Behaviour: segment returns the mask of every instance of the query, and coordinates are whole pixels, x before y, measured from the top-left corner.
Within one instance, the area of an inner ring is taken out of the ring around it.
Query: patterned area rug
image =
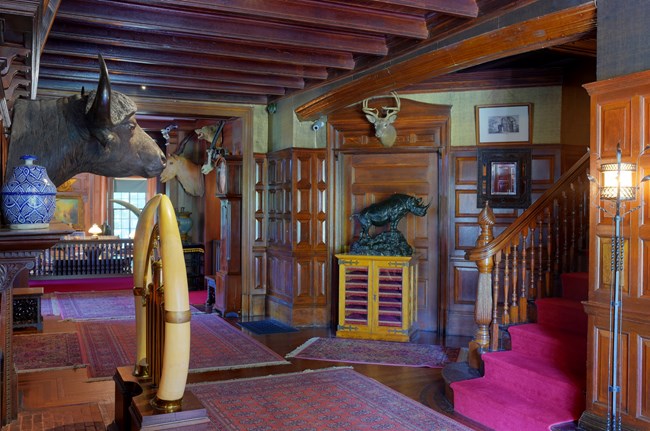
[[[456,362],[460,348],[448,348],[436,345],[406,343],[383,341],[362,340],[339,338],[316,338],[311,339],[285,357],[289,358],[294,357],[296,358],[338,362],[357,363],[417,367],[427,367],[436,368],[441,367],[450,362]]]
[[[194,372],[288,364],[282,357],[254,339],[238,330],[216,315],[194,314],[191,321],[190,372]],[[89,366],[89,375],[93,378],[104,378],[113,376],[117,367],[133,364],[135,360],[136,338],[135,324],[133,320],[114,320],[101,322],[77,322],[82,342],[82,352]]]
[[[290,431],[307,430],[391,430],[395,431],[418,430],[472,431],[471,429],[387,387],[348,368],[337,368],[280,375],[189,385],[188,389],[196,395],[206,407],[208,414],[216,429],[229,431],[240,430]]]
[[[80,345],[77,333],[49,333],[47,334],[38,334],[16,335],[13,338],[13,352],[15,365],[18,373],[36,371],[70,368],[85,367],[82,357]]]
[[[58,309],[56,310],[54,309],[53,304],[54,300],[53,297],[47,297],[43,296],[41,300],[41,316],[59,315]]]
[[[53,298],[53,309],[56,314],[60,314],[63,320],[74,320],[72,321],[91,320],[132,319],[135,317],[134,298],[132,290],[114,290],[109,291],[69,292],[55,292]],[[190,306],[191,312],[198,312],[195,307]]]

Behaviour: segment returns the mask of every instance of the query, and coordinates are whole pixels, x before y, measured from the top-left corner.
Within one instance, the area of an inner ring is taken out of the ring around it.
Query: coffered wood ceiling
[[[38,93],[56,94],[93,88],[98,78],[97,54],[101,53],[106,61],[114,89],[130,95],[220,102],[265,104],[322,86],[326,94],[297,109],[300,119],[315,118],[370,95],[406,88],[437,91],[472,87],[472,83],[489,84],[556,82],[561,74],[558,58],[594,55],[595,4],[585,0],[540,1],[476,0],[48,0],[7,0],[6,6],[0,5],[0,14],[12,5],[40,4],[41,40],[33,46],[42,46],[40,60],[32,63],[32,80],[38,79]],[[517,54],[554,47],[560,48],[553,60],[539,67],[528,57],[515,69]],[[5,14],[5,44],[19,32],[11,31],[12,17]],[[508,61],[489,63],[506,57]]]

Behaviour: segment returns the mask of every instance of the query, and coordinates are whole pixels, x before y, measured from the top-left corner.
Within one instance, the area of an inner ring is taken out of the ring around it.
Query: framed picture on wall
[[[528,104],[496,105],[479,105],[475,107],[477,140],[477,144],[510,143],[532,143],[532,112],[533,104]]]
[[[491,208],[526,208],[530,205],[531,197],[531,151],[527,149],[512,149],[507,147],[502,149],[478,149],[478,184],[477,207],[482,208],[487,200]]]
[[[84,206],[82,196],[78,194],[70,194],[64,195],[58,194],[56,198],[56,204],[53,219],[69,225],[73,228],[77,230],[83,229],[84,219]]]

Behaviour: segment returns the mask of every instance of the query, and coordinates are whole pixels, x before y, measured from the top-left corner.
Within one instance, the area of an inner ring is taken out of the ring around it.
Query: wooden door
[[[343,214],[356,214],[372,203],[379,202],[395,193],[402,193],[422,198],[423,202],[432,202],[426,214],[423,218],[409,213],[401,219],[398,228],[419,257],[419,278],[417,282],[417,300],[418,306],[416,327],[422,330],[433,331],[438,330],[439,267],[438,190],[438,176],[439,156],[437,152],[432,151],[427,153],[407,153],[393,154],[383,153],[343,154],[343,168],[345,172],[343,186],[344,205]],[[361,225],[354,219],[348,219],[345,224],[344,243],[349,245],[359,237]],[[371,228],[370,235],[377,234]]]

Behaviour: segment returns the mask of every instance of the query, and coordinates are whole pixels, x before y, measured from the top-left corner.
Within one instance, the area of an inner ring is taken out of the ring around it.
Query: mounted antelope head
[[[380,117],[378,109],[368,107],[368,102],[370,98],[363,100],[363,111],[366,115],[366,117],[371,124],[374,124],[375,130],[375,135],[385,147],[391,147],[395,142],[397,134],[396,130],[392,124],[397,119],[397,115],[400,110],[400,100],[396,92],[391,92],[391,95],[396,99],[396,107],[382,107],[382,109],[385,113],[385,117]]]

